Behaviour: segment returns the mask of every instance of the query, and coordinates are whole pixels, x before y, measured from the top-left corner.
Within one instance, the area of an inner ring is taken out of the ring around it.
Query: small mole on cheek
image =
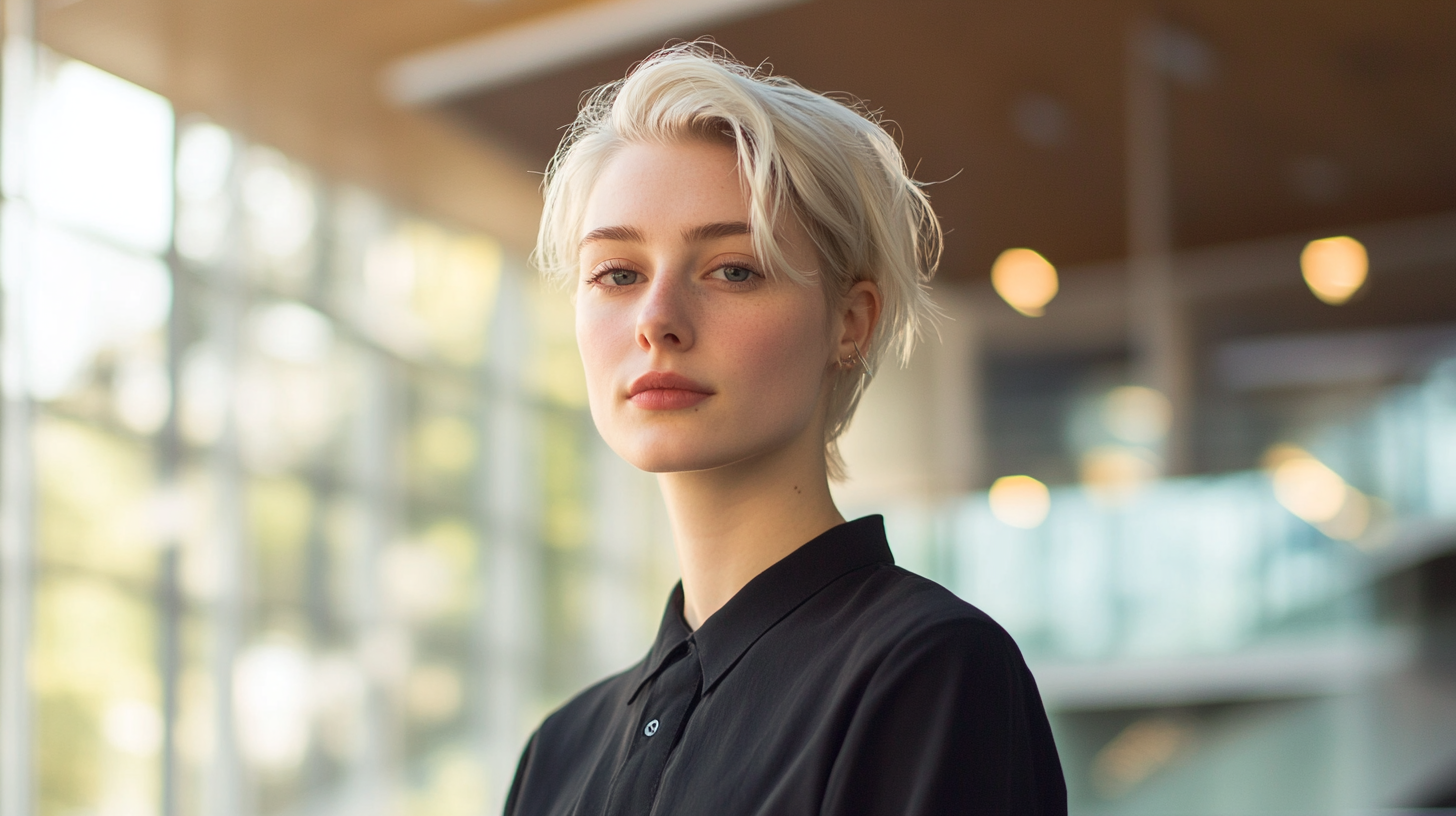
[[[793,489],[795,493],[800,493],[802,492],[799,487],[799,486],[795,485],[794,484]]]

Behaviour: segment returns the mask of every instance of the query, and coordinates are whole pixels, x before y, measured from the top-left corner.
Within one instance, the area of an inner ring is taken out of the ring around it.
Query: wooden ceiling
[[[809,0],[799,5],[681,36],[711,35],[747,62],[765,61],[814,89],[855,93],[894,120],[919,178],[927,180],[949,236],[944,274],[958,279],[983,279],[992,257],[1007,246],[1035,246],[1060,266],[1121,256],[1123,252],[1123,42],[1129,21],[1144,13],[1165,19],[1209,46],[1215,67],[1206,84],[1174,87],[1171,106],[1176,241],[1186,247],[1456,208],[1456,5],[1444,0],[1167,0],[1152,6],[1127,0]],[[199,111],[343,179],[363,183],[435,215],[494,232],[520,248],[530,243],[539,206],[538,175],[584,89],[621,76],[653,43],[422,111],[400,110],[381,91],[382,71],[398,58],[582,3],[572,0],[42,0],[40,30],[46,44],[169,96],[182,111]]]
[[[425,112],[400,110],[386,100],[381,87],[383,67],[400,55],[557,10],[575,0],[513,0],[493,3],[464,0],[38,0],[38,35],[44,44],[169,97],[180,113],[199,113],[280,149],[335,178],[370,186],[403,204],[469,227],[491,231],[522,250],[533,240],[539,208],[538,180],[517,157]]]
[[[1186,247],[1394,218],[1456,207],[1456,5],[1444,0],[1168,0],[1153,6],[1121,0],[896,0],[812,0],[800,5],[704,31],[683,31],[684,38],[708,34],[749,64],[764,61],[813,89],[857,94],[894,121],[919,179],[936,182],[931,195],[949,235],[943,275],[959,279],[984,278],[995,255],[1013,245],[1035,247],[1060,266],[1120,257],[1125,253],[1123,97],[1125,39],[1130,22],[1142,14],[1161,18],[1206,47],[1213,58],[1202,82],[1172,84],[1170,111],[1176,244]],[[446,107],[466,127],[513,146],[531,165],[543,166],[584,89],[620,76],[650,49],[646,46],[516,85],[454,100]]]

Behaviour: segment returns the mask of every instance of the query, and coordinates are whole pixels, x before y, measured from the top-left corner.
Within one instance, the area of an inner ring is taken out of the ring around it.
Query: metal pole
[[[1163,30],[1153,20],[1139,19],[1129,29],[1126,54],[1127,208],[1129,268],[1129,322],[1135,381],[1161,392],[1171,402],[1173,416],[1164,451],[1166,472],[1181,473],[1189,467],[1187,444],[1191,397],[1191,360],[1186,313],[1173,281],[1173,205],[1170,172],[1168,85],[1162,61]]]
[[[174,114],[173,142],[172,227],[166,258],[173,294],[166,335],[166,367],[169,385],[167,418],[157,436],[157,472],[161,503],[160,551],[156,602],[158,621],[158,668],[161,684],[161,710],[163,726],[160,762],[159,816],[177,816],[177,727],[179,714],[180,642],[182,607],[180,588],[180,537],[184,508],[180,482],[182,450],[179,420],[182,347],[185,341],[179,303],[186,293],[186,284],[175,242],[179,198],[176,191],[175,166],[182,135],[182,124]]]
[[[31,756],[32,729],[28,666],[31,637],[35,546],[33,461],[30,436],[31,410],[24,365],[22,308],[24,282],[31,269],[28,244],[32,232],[26,198],[27,140],[37,64],[34,0],[4,0],[3,84],[0,89],[0,193],[3,197],[3,224],[0,228],[0,293],[0,320],[0,390],[3,394],[3,413],[0,417],[0,816],[30,816],[34,801]]]
[[[213,273],[216,281],[208,311],[208,333],[224,369],[225,409],[223,430],[214,444],[210,463],[216,499],[214,540],[210,544],[216,554],[213,576],[215,594],[211,602],[210,621],[212,638],[211,671],[214,688],[213,699],[214,745],[208,775],[206,812],[211,816],[243,816],[251,812],[251,801],[240,757],[234,701],[234,664],[242,643],[247,603],[244,589],[246,574],[244,491],[246,485],[240,460],[236,395],[245,293],[240,266],[242,254],[241,225],[234,214],[229,225],[228,245]],[[237,158],[239,144],[234,144],[227,194],[232,198],[231,211],[235,214],[241,211],[241,172]]]

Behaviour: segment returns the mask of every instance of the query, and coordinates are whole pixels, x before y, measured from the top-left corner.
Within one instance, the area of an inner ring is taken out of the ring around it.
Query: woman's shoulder
[[[547,716],[539,727],[539,734],[553,744],[564,745],[581,744],[582,740],[604,732],[608,722],[631,695],[640,676],[642,662],[606,678],[578,693]]]
[[[934,581],[897,566],[883,564],[868,575],[855,595],[857,616],[866,623],[863,631],[867,635],[901,647],[932,641],[940,646],[1021,656],[1019,650],[1009,633],[985,612]]]

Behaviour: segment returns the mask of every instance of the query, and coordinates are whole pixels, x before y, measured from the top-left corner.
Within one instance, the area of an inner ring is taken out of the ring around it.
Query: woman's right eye
[[[618,269],[609,271],[603,276],[614,286],[629,286],[637,282],[639,274],[635,271],[629,270]]]

